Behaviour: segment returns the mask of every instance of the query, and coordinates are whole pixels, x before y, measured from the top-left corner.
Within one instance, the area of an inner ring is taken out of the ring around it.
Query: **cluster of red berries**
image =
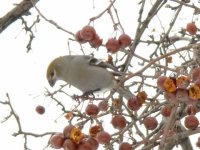
[[[141,108],[143,103],[144,103],[147,98],[147,95],[145,91],[140,91],[142,92],[138,92],[138,94],[134,97],[128,100],[127,104],[128,108],[132,110],[133,111],[137,111]]]
[[[96,29],[95,31],[94,27],[88,25],[86,26],[85,26],[75,34],[75,37],[78,42],[83,44],[84,43],[89,42],[89,43],[93,48],[97,48],[101,46],[103,42],[103,41],[96,32]],[[123,34],[119,36],[118,40],[115,38],[111,38],[106,42],[105,47],[107,48],[108,52],[114,53],[118,51],[119,51],[120,48],[124,48],[131,45],[131,39],[127,34]]]
[[[195,115],[197,111],[197,110],[196,106],[192,105],[187,105],[186,108],[186,114],[187,112],[188,116],[186,116],[184,121],[185,127],[192,130],[197,128],[199,124],[199,120],[198,119]],[[171,105],[165,105],[167,106],[163,106],[161,110],[161,114],[166,117],[169,117],[171,115],[172,107]]]
[[[85,138],[83,132],[82,134],[81,129],[77,128],[76,127],[72,125],[69,125],[64,128],[63,133],[57,133],[53,135],[50,139],[50,144],[52,148],[57,149],[63,148],[65,150],[97,150],[99,145],[96,139],[92,137]]]
[[[80,128],[78,128],[70,124],[64,128],[63,133],[57,133],[53,135],[50,139],[50,143],[51,147],[55,149],[59,149],[63,148],[65,150],[97,150],[99,146],[99,144],[109,144],[111,140],[111,135],[107,132],[102,130],[102,129],[103,128],[98,125],[92,126],[89,130],[89,135],[85,137]],[[126,142],[122,142],[119,146],[119,150],[132,150],[132,145]]]
[[[108,51],[109,52],[113,53],[117,52],[121,49],[131,45],[131,38],[126,34],[121,34],[118,39],[114,38],[107,39],[109,40],[105,43],[107,44],[105,45]]]
[[[157,80],[157,84],[160,89],[164,92],[165,99],[170,101],[171,102],[175,103],[179,102],[183,102],[187,104],[195,104],[200,97],[200,85],[196,84],[198,83],[190,84],[191,82],[190,78],[187,76],[183,76],[183,75],[176,78],[164,76],[160,76]]]
[[[101,101],[98,105],[98,106],[94,104],[88,104],[85,110],[85,113],[91,117],[96,117],[98,115],[99,111],[107,111],[109,107],[108,102],[104,101]],[[125,117],[122,115],[114,115],[111,120],[111,124],[112,124],[114,128],[121,130],[126,127],[127,122]],[[118,99],[115,100],[118,101]],[[114,107],[116,107],[115,105]]]
[[[73,150],[95,150],[99,147],[96,145],[103,144],[109,144],[111,140],[111,135],[103,129],[103,127],[99,125],[95,125],[90,127],[89,131],[89,135],[85,136],[84,135],[81,131],[81,129],[77,128],[72,125],[69,125],[64,128],[63,134],[60,133],[53,136],[50,141],[52,147],[54,148],[58,147],[59,148],[64,148],[64,150],[72,149]],[[101,100],[98,105],[91,103],[88,104],[85,109],[85,114],[93,118],[96,118],[100,111],[107,111],[110,106],[109,106],[107,101]],[[120,130],[124,129],[126,127],[127,123],[127,122],[126,118],[122,115],[117,114],[112,116],[111,123],[115,129]],[[132,145],[126,142],[122,142],[119,146],[119,150],[132,150]],[[66,118],[70,120],[73,115],[69,112],[66,116]],[[58,138],[63,140],[58,140],[59,142],[56,142],[58,141],[53,138],[57,139]],[[119,105],[116,105],[112,107],[119,107]],[[118,102],[119,99],[114,100]],[[92,147],[91,144],[95,144]],[[90,141],[90,146],[89,147],[89,143]],[[57,143],[58,143],[59,146],[57,146]]]
[[[186,107],[186,113],[189,115],[185,117],[185,122],[184,120],[185,127],[192,130],[196,129],[199,125],[199,121],[197,117],[195,115],[197,111],[196,104],[200,98],[200,68],[196,68],[192,70],[191,80],[190,77],[186,76],[183,75],[176,78],[168,77],[164,76],[160,76],[157,80],[157,84],[160,89],[164,92],[164,96],[166,100],[167,100],[171,103],[183,103],[187,104]],[[166,105],[168,106],[164,106],[161,110],[161,114],[166,117],[168,117],[170,116],[173,105]]]
[[[92,103],[87,105],[85,109],[85,113],[89,116],[92,117],[96,117],[100,111],[108,111],[106,110],[110,107],[109,106],[107,101],[102,101],[97,105]]]
[[[76,33],[75,37],[78,42],[80,43],[84,43],[89,42],[89,43],[93,48],[97,48],[102,45],[103,40],[102,40],[96,32],[96,31],[92,26],[86,25],[88,26],[85,26],[80,30]]]
[[[84,136],[80,128],[78,128],[72,125],[69,125],[64,128],[63,133],[55,133],[50,139],[50,143],[51,147],[55,149],[59,149],[63,148],[65,150],[97,150],[99,146],[99,144],[109,144],[111,140],[111,135],[107,132],[103,130],[102,126],[97,125],[90,127],[89,132],[89,136]],[[88,104],[85,109],[85,114],[91,117],[96,117],[100,111],[107,111],[110,106],[109,106],[107,101],[102,101],[97,105],[96,105],[92,103]],[[126,118],[122,115],[117,114],[112,116],[111,123],[115,129],[121,130],[125,128],[127,124]],[[132,150],[132,145],[127,142],[123,142],[119,144],[119,150]],[[36,108],[36,112],[39,114],[43,114],[45,111],[44,107],[40,105],[39,104]],[[70,113],[69,112],[67,116],[66,114],[66,118],[69,119],[74,115]],[[143,96],[140,96],[144,94],[142,91],[143,94],[138,94],[138,98]],[[119,103],[117,102],[118,104],[113,107],[119,107]],[[118,99],[115,100],[118,101]]]
[[[143,92],[140,92],[134,97],[128,100],[127,105],[129,109],[133,111],[137,111],[141,108],[143,103],[145,103],[146,98],[147,100],[147,95],[145,91],[141,91]],[[144,118],[143,123],[146,129],[149,130],[153,130],[158,126],[158,122],[156,118],[151,116],[147,116],[149,117]]]
[[[138,94],[134,97],[131,98],[127,101],[127,105],[130,110],[135,111],[139,110],[142,106],[143,102],[144,104],[146,99],[147,99],[147,95],[145,91],[140,91],[142,92],[138,92]],[[85,113],[91,117],[96,117],[100,111],[107,111],[109,107],[109,106],[107,101],[103,101],[99,102],[98,106],[95,104],[88,104],[85,110]],[[121,108],[122,104],[122,100],[118,98],[114,98],[112,102],[113,102],[112,105],[113,109],[118,110]]]

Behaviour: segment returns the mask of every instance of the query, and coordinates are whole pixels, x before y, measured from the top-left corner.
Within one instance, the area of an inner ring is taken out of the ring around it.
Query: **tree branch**
[[[2,33],[7,27],[13,23],[22,16],[26,14],[27,14],[27,13],[33,6],[31,1],[29,0],[23,0],[21,3],[17,4],[15,8],[14,8],[1,18],[0,19],[0,33]],[[40,0],[35,0],[35,4],[36,3]]]

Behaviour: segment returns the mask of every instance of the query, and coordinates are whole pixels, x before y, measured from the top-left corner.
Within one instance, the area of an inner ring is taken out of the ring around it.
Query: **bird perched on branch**
[[[113,66],[108,63],[99,60],[91,56],[81,55],[65,55],[67,56],[62,56],[55,59],[50,63],[48,67],[46,76],[49,83],[52,87],[54,86],[57,80],[62,80],[82,91],[84,93],[86,93],[98,91],[104,89],[110,89],[115,88],[116,91],[127,99],[128,99],[134,96],[130,91],[126,90],[120,86],[117,86],[116,82],[112,73],[105,68],[109,68],[116,70]]]

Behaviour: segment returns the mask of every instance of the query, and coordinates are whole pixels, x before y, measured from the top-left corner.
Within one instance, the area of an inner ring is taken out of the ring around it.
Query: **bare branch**
[[[13,23],[18,19],[24,15],[28,15],[29,13],[28,11],[33,7],[32,2],[29,0],[24,0],[20,3],[15,5],[17,6],[10,11],[4,16],[1,18],[0,19],[0,33],[4,31],[7,27]],[[35,0],[35,4],[36,3],[40,0]]]

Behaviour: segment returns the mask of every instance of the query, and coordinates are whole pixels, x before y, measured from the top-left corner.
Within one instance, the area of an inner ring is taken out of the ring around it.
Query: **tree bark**
[[[28,12],[33,6],[32,2],[30,1],[32,0],[23,0],[22,2],[16,5],[16,7],[11,10],[5,15],[1,18],[0,19],[0,33],[2,33],[7,27],[13,23],[22,16],[28,13]],[[36,3],[40,0],[35,0],[34,3]]]

